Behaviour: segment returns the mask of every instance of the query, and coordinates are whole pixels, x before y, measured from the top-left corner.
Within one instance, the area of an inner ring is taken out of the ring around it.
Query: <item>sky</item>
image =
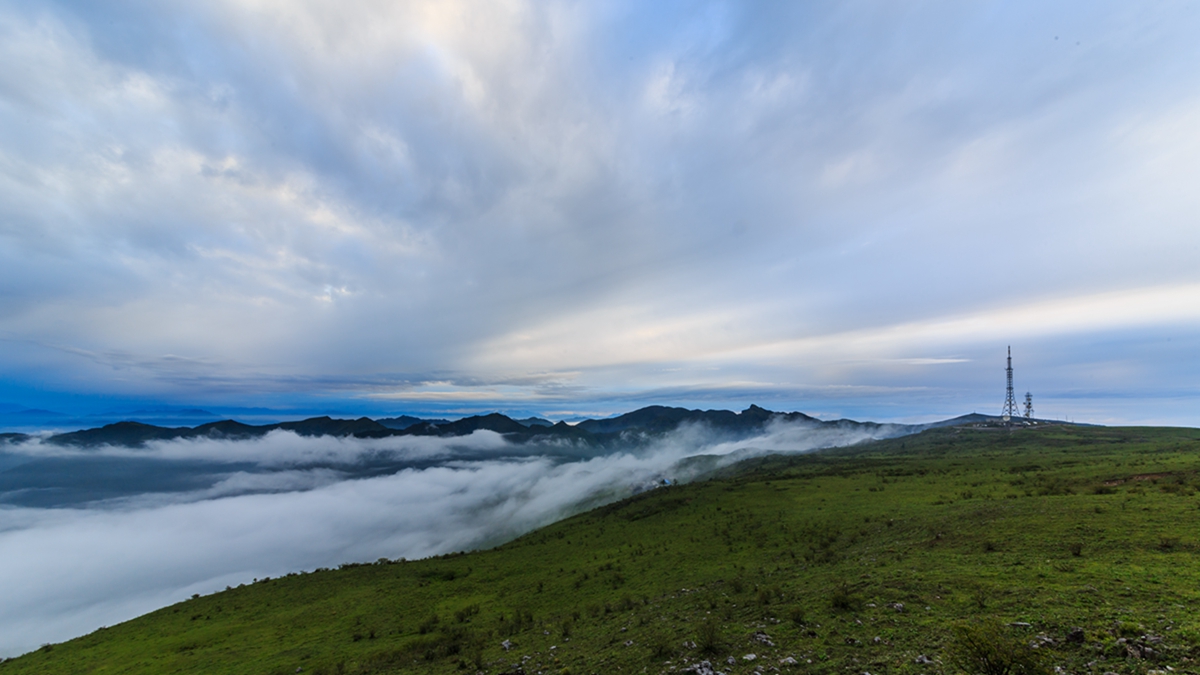
[[[1018,398],[1031,391],[1037,416],[1099,423],[1200,425],[1200,124],[1200,7],[1186,2],[538,2],[215,0],[208,2],[0,2],[0,340],[0,414],[35,407],[74,415],[174,406],[233,412],[460,415],[494,410],[564,419],[607,415],[651,404],[740,409],[752,404],[822,416],[912,422],[1001,410],[1006,348],[1012,346]]]

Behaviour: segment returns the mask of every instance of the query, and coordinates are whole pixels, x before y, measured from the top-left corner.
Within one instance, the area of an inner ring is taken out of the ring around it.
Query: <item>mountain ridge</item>
[[[365,417],[346,419],[323,416],[263,425],[252,425],[228,419],[191,426],[167,427],[133,421],[120,421],[98,427],[50,435],[43,440],[54,445],[77,447],[115,446],[137,448],[153,441],[203,438],[229,440],[261,437],[275,430],[284,430],[308,437],[320,436],[374,438],[405,436],[431,436],[450,437],[465,436],[480,431],[490,431],[514,440],[528,440],[540,437],[561,437],[600,445],[619,438],[627,440],[633,435],[653,436],[668,433],[688,424],[699,424],[735,437],[762,431],[769,424],[779,422],[844,427],[880,427],[884,424],[848,420],[823,421],[801,412],[775,412],[753,404],[740,412],[725,410],[704,410],[655,405],[607,418],[584,420],[572,425],[561,421],[556,423],[541,418],[513,419],[499,412],[470,416],[453,421],[405,416],[376,419]],[[3,440],[14,443],[33,438],[27,434],[3,434]],[[927,425],[894,425],[900,428],[917,429]]]

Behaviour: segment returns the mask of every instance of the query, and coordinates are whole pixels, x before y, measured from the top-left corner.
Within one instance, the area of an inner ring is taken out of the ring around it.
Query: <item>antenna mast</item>
[[[1001,417],[1003,422],[1008,422],[1013,418],[1019,416],[1017,405],[1014,394],[1013,387],[1013,374],[1011,354],[1011,346],[1008,346],[1008,352],[1006,374],[1007,381],[1006,398]]]

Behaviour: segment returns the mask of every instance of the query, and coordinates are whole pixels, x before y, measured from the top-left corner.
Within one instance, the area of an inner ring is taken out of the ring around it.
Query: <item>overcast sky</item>
[[[57,409],[154,403],[397,412],[523,411],[554,417],[607,414],[654,403],[737,408],[753,403],[825,416],[914,421],[1001,410],[1006,346],[1013,345],[1019,395],[1032,390],[1038,415],[1098,422],[1200,424],[1200,7],[1186,2],[971,2],[333,2],[282,0],[72,3],[0,1],[0,403]]]

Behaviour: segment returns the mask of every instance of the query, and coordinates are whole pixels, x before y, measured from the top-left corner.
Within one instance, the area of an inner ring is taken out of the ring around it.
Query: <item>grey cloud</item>
[[[334,3],[285,6],[29,3],[0,5],[5,62],[22,63],[0,81],[0,303],[0,337],[23,341],[27,352],[0,362],[6,373],[65,389],[115,390],[173,397],[292,391],[297,397],[377,392],[383,380],[428,382],[427,374],[529,388],[543,367],[479,367],[497,340],[578,314],[581,322],[613,308],[641,307],[630,334],[656,334],[647,317],[685,322],[724,313],[730,320],[698,329],[744,345],[922,320],[1034,296],[1050,297],[1193,280],[1195,198],[1180,187],[1197,171],[1189,125],[1200,91],[1191,63],[1197,14],[1183,7],[980,5],[742,6],[703,2],[656,8],[566,3],[477,5],[457,20],[435,20],[444,3],[369,3],[347,13]],[[616,375],[632,361],[627,335],[573,362],[578,342],[567,338],[541,351],[573,379],[532,395],[623,394]],[[744,381],[770,363],[725,363],[724,381]],[[668,390],[677,385],[641,368],[639,388]],[[863,385],[822,372],[800,386]],[[680,349],[682,365],[700,368],[700,357]]]

